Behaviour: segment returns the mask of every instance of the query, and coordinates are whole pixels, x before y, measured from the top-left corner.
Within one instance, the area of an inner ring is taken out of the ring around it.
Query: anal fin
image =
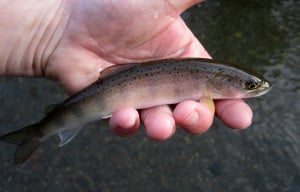
[[[58,134],[60,141],[59,145],[60,147],[65,145],[67,144],[74,139],[81,129],[81,127],[73,129],[69,129],[62,131],[59,133]]]

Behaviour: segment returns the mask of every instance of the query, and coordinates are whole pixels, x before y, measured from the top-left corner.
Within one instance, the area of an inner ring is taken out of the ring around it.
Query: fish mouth
[[[272,87],[271,83],[267,81],[263,81],[262,84],[258,90],[261,91],[265,92],[266,94],[265,90],[266,91],[268,92]]]

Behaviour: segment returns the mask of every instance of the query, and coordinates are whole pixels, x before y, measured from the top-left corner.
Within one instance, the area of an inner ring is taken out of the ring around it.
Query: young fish
[[[241,69],[236,66],[220,63],[209,59],[191,58],[183,59],[170,59],[153,61],[142,63],[115,65],[108,68],[101,72],[99,79],[95,82],[80,92],[72,96],[51,111],[39,122],[0,137],[0,140],[17,145],[14,163],[20,164],[27,160],[43,141],[54,135],[58,134],[60,139],[60,147],[71,141],[85,124],[101,119],[110,117],[113,112],[122,107],[129,106],[139,109],[158,105],[179,103],[184,100],[199,100],[204,97],[208,97],[212,99],[223,99],[246,98],[259,96],[264,94],[270,90],[271,86],[269,82],[263,78]]]

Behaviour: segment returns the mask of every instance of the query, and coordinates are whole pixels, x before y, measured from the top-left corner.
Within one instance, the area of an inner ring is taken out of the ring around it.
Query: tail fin
[[[39,147],[40,143],[40,139],[38,134],[37,133],[37,128],[38,124],[33,124],[22,129],[12,132],[0,137],[0,140],[9,143],[17,145],[16,152],[15,150],[14,164],[16,165],[24,163],[36,150]]]

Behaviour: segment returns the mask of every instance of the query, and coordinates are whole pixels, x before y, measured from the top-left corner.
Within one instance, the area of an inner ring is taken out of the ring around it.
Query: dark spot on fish
[[[228,82],[231,82],[231,78],[230,79],[229,77]]]

